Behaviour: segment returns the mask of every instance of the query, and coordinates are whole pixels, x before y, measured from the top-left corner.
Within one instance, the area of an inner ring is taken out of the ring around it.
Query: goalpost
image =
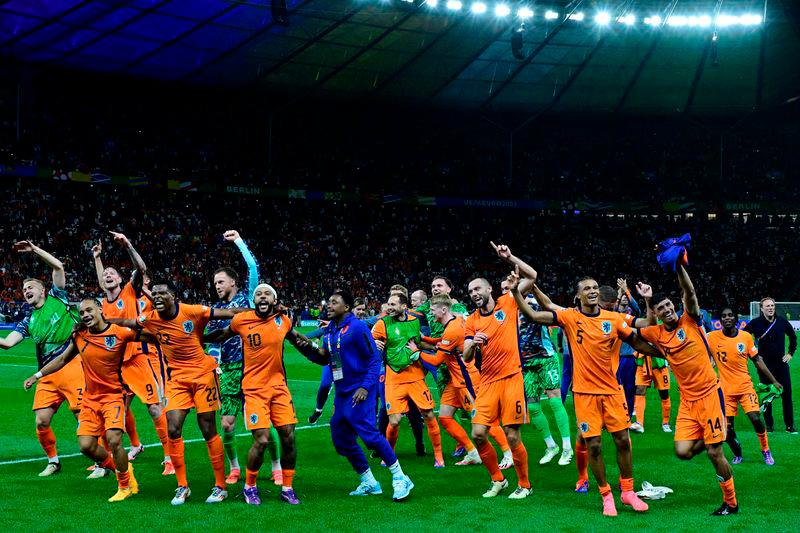
[[[776,302],[776,315],[784,317],[791,322],[795,330],[800,330],[800,302]],[[760,301],[752,301],[750,304],[750,320],[760,315]]]

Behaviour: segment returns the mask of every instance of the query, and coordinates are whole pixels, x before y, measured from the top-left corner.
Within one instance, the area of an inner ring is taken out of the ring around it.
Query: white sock
[[[56,455],[48,459],[48,462],[51,463],[59,463],[59,457],[60,456]]]
[[[280,460],[274,460],[276,461],[272,461],[272,464],[271,469],[273,472],[277,470],[281,470]]]
[[[170,455],[165,455],[164,457],[164,461],[167,462],[171,462],[171,458]]]
[[[563,450],[568,450],[572,449],[571,442],[569,437],[563,437],[562,440],[562,446]]]
[[[400,465],[399,461],[396,461],[394,464],[389,466],[389,469],[393,476],[393,479],[401,478],[405,475],[404,474]]]
[[[475,448],[469,452],[468,453],[469,456],[474,457],[480,457],[479,453],[477,449],[478,448]]]
[[[544,440],[548,449],[555,448],[556,444],[552,436],[548,436],[544,438]]]
[[[282,492],[288,492],[292,490],[292,489],[293,488],[289,487],[282,486],[281,491]]]
[[[240,466],[238,461],[238,457],[237,457],[230,460],[230,468],[233,469],[240,469]]]
[[[372,485],[376,483],[376,480],[369,467],[366,471],[361,474],[360,473],[361,481],[363,482]]]
[[[509,449],[505,451],[504,450],[503,455],[504,459],[507,458],[513,459],[513,454],[511,450]]]

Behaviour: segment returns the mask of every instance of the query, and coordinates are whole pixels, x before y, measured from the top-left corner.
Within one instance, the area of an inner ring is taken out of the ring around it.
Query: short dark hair
[[[353,296],[350,292],[345,289],[340,289],[333,292],[331,296],[339,296],[347,306],[351,309],[353,309],[355,300]]]
[[[432,281],[439,279],[443,280],[448,287],[448,288],[452,289],[453,287],[451,280],[445,276],[441,275],[437,275],[433,277]]]
[[[575,288],[576,292],[580,290],[580,284],[586,281],[596,281],[594,277],[588,276],[584,276],[576,281],[575,286]]]
[[[610,286],[605,285],[600,287],[599,288],[599,297],[601,301],[606,302],[613,303],[617,301],[617,290]]]
[[[389,297],[396,297],[399,299],[400,303],[404,305],[408,305],[409,301],[409,299],[403,294],[399,292],[395,292]]]
[[[734,320],[738,322],[739,316],[738,312],[736,311],[732,305],[724,305],[719,311],[719,315],[721,319],[722,313],[728,310],[732,312],[734,316]]]
[[[665,300],[671,300],[671,297],[666,293],[661,292],[657,292],[653,294],[653,296],[650,301],[651,307],[655,307],[661,302]]]
[[[179,295],[178,288],[175,283],[171,280],[167,279],[157,279],[151,283],[151,290],[158,285],[162,285],[166,286],[169,291],[177,298]]]
[[[233,268],[226,266],[221,267],[214,271],[213,276],[215,276],[220,273],[224,273],[231,278],[238,284],[239,279],[239,275]]]

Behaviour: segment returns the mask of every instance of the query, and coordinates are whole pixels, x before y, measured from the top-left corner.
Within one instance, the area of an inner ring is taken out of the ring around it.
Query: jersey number
[[[217,389],[218,388],[214,387],[212,388],[208,388],[206,389],[207,395],[207,404],[211,404],[217,401]]]
[[[257,347],[261,345],[262,341],[261,335],[257,333],[253,333],[255,334],[248,334],[247,337],[249,345],[252,348]]]
[[[516,414],[522,414],[523,410],[522,403],[520,400],[518,400],[515,405]]]
[[[582,344],[583,339],[583,335],[584,331],[580,329],[578,329],[576,333],[576,341],[578,344]]]
[[[717,356],[718,360],[722,363],[726,363],[727,361],[727,353],[723,351],[721,352],[717,352]]]
[[[717,431],[721,431],[722,429],[719,417],[717,417],[712,425],[712,420],[710,419],[707,420],[707,424],[708,424],[712,433],[716,430]]]

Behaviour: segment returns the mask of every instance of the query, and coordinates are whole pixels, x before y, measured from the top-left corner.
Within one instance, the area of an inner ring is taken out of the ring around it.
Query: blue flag
[[[687,251],[691,244],[691,237],[688,233],[679,237],[669,238],[657,244],[658,251],[657,260],[663,269],[668,272],[675,272],[677,264],[688,265],[688,259]]]

